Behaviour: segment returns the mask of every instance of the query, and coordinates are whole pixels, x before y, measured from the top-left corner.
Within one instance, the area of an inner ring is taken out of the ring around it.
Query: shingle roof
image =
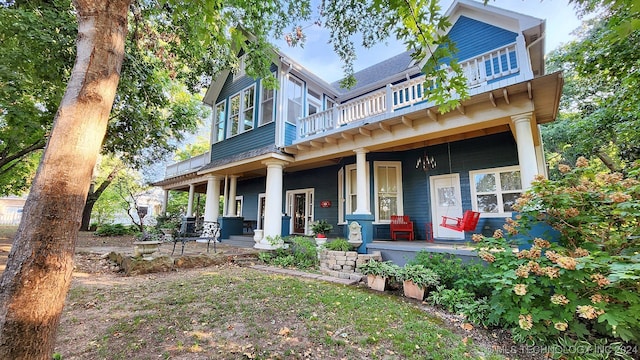
[[[356,87],[349,89],[341,88],[338,81],[332,83],[331,85],[343,93],[356,91],[361,88],[374,83],[380,80],[400,73],[408,69],[413,63],[410,51],[407,51],[390,58],[359,71],[353,74],[356,80]]]

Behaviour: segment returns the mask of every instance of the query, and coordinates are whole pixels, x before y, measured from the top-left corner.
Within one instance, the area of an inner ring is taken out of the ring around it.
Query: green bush
[[[414,265],[418,264],[434,271],[439,277],[440,284],[446,288],[451,289],[455,288],[464,289],[474,292],[479,297],[488,295],[486,287],[482,276],[483,270],[483,265],[476,263],[466,264],[458,257],[452,254],[429,252],[425,250],[421,250],[416,254],[415,258],[408,261],[407,264]]]
[[[329,241],[325,244],[325,248],[329,250],[336,251],[349,251],[351,250],[351,246],[346,239],[341,238],[337,238],[337,239],[330,241]]]
[[[98,228],[94,234],[98,236],[113,236],[132,235],[138,232],[134,228],[120,224],[103,224]]]
[[[554,181],[539,179],[533,183],[532,188],[517,201],[516,208],[521,214],[517,221],[509,220],[504,229],[511,235],[527,236],[527,230],[533,221],[546,222],[560,233],[557,244],[539,238],[531,239],[532,248],[515,253],[512,249],[513,244],[505,239],[501,231],[496,231],[493,237],[473,236],[480,257],[488,263],[486,276],[493,289],[489,302],[493,309],[490,321],[513,329],[513,336],[516,341],[552,344],[565,337],[588,341],[603,336],[640,344],[640,318],[628,314],[637,314],[640,309],[640,168],[637,162],[626,176],[615,173],[595,173],[582,157],[574,170],[563,164],[559,170],[564,174],[561,179]]]
[[[431,292],[427,299],[431,304],[443,307],[449,311],[455,313],[462,313],[462,311],[467,305],[475,302],[475,294],[461,289],[448,289],[443,286],[438,286],[435,291]]]
[[[421,265],[412,265],[408,264],[403,267],[397,272],[397,276],[399,281],[411,281],[419,287],[427,288],[434,287],[439,284],[439,277],[437,273],[431,269],[425,267]]]
[[[316,247],[315,240],[311,238],[302,236],[298,236],[291,238],[287,238],[285,242],[290,245],[287,249],[279,248],[272,252],[271,253],[263,252],[259,254],[259,259],[268,264],[283,267],[294,267],[302,269],[317,268],[318,264],[318,257]]]
[[[386,277],[396,278],[400,269],[401,268],[389,261],[379,261],[372,259],[366,263],[358,267],[358,269],[362,274],[366,275],[370,275]]]

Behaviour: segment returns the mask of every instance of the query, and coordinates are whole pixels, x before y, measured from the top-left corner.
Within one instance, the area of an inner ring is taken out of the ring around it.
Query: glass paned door
[[[464,233],[439,226],[442,222],[442,216],[453,217],[462,217],[463,212],[462,209],[459,174],[447,174],[449,175],[432,176],[430,179],[433,230],[435,238],[446,239],[460,240],[464,239]]]

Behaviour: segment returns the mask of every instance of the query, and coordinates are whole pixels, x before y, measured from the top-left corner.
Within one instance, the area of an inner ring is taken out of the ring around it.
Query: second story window
[[[261,113],[259,121],[259,125],[263,125],[272,122],[274,117],[274,96],[275,90],[271,89],[267,89],[263,83],[262,87],[261,98],[262,98],[261,105]]]
[[[218,142],[224,140],[224,124],[226,117],[226,103],[227,102],[223,101],[217,104],[216,103],[215,111],[213,119],[212,134],[212,143]]]
[[[253,129],[254,123],[255,95],[255,86],[253,85],[230,97],[229,122],[229,136],[233,136],[246,131]]]
[[[322,111],[322,106],[321,95],[313,90],[309,90],[307,96],[307,115],[309,116],[317,113]]]
[[[235,81],[246,75],[246,54],[245,54],[238,58],[238,67],[234,73],[233,71],[233,81]]]
[[[303,116],[303,85],[302,81],[290,75],[289,75],[287,83],[286,93],[287,95],[287,116],[286,121],[296,125],[298,119]]]

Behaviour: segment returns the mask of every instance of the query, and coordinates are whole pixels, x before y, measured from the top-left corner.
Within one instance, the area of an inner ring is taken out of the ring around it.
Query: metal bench
[[[207,253],[209,253],[210,245],[212,242],[213,244],[214,253],[217,253],[216,244],[219,240],[220,234],[220,225],[218,222],[214,222],[208,227],[206,236],[194,234],[190,234],[178,233],[173,239],[173,247],[171,255],[173,255],[175,251],[176,244],[180,241],[182,245],[181,250],[181,255],[183,255],[185,246],[187,242],[193,241],[199,243],[207,243]]]

